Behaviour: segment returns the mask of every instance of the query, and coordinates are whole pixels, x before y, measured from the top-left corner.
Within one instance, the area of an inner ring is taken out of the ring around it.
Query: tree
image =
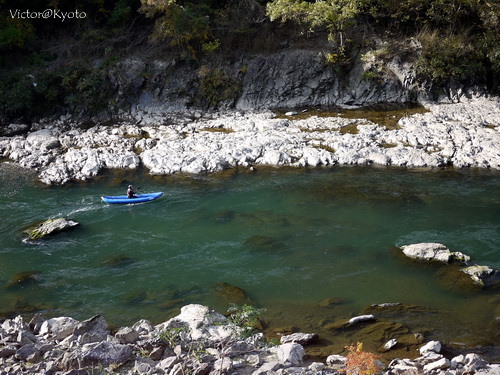
[[[276,20],[280,20],[281,22],[292,21],[304,26],[309,27],[309,31],[314,31],[315,28],[324,27],[328,30],[328,39],[333,42],[338,36],[339,40],[340,48],[343,48],[344,42],[343,34],[348,25],[353,23],[360,10],[361,0],[320,0],[313,2],[298,0],[275,0],[267,4],[267,15],[272,21]]]

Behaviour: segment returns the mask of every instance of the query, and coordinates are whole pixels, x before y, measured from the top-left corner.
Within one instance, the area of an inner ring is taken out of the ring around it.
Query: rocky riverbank
[[[313,333],[296,333],[281,337],[280,344],[270,345],[261,333],[247,334],[247,329],[205,306],[192,304],[184,306],[179,315],[156,326],[146,320],[140,320],[131,327],[123,327],[112,333],[104,317],[98,315],[84,321],[78,321],[69,317],[61,317],[44,320],[38,313],[28,323],[21,316],[5,320],[0,327],[0,374],[46,374],[61,375],[90,374],[163,374],[177,375],[186,374],[250,374],[254,375],[289,374],[311,374],[334,375],[355,369],[353,357],[359,352],[332,353],[323,361],[314,361],[306,357],[304,347],[318,337]],[[441,354],[442,344],[437,341],[430,341],[419,349],[420,355],[417,359],[396,359],[385,365],[374,358],[357,361],[358,365],[372,363],[384,374],[460,375],[465,374],[500,374],[500,365],[489,364],[476,354],[472,353],[448,358]],[[359,317],[350,324],[362,324],[367,321],[366,317]],[[390,340],[386,345],[389,351],[393,345]]]
[[[181,173],[204,173],[239,167],[249,168],[260,165],[306,167],[376,164],[415,168],[425,167],[434,168],[450,166],[459,168],[470,167],[500,169],[500,100],[482,98],[456,104],[428,105],[429,112],[400,118],[394,130],[364,119],[351,119],[340,117],[318,117],[296,118],[293,112],[282,118],[271,112],[240,112],[203,114],[195,113],[174,115],[160,112],[148,113],[137,110],[111,125],[96,124],[86,129],[70,118],[63,117],[32,124],[12,124],[4,130],[4,136],[0,138],[0,156],[13,161],[24,167],[37,170],[41,181],[47,184],[63,184],[70,181],[92,179],[105,169],[134,169],[144,165],[154,175]]]

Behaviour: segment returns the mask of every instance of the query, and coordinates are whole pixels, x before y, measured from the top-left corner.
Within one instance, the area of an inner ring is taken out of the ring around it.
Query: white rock
[[[351,325],[375,320],[375,316],[371,314],[367,314],[369,315],[364,315],[353,317],[346,323]]]
[[[388,341],[383,345],[383,349],[388,350],[392,349],[393,347],[397,345],[397,341],[396,339],[392,339]]]
[[[214,370],[217,373],[223,374],[227,373],[233,368],[233,364],[230,358],[226,357],[214,361],[216,362],[213,365]]]
[[[287,343],[280,345],[277,349],[277,354],[278,358],[283,364],[291,366],[298,366],[302,365],[304,356],[305,356],[305,351],[301,344],[294,343]]]
[[[280,343],[284,344],[285,343],[289,343],[294,342],[302,345],[310,343],[312,341],[318,337],[317,334],[313,333],[293,333],[293,334],[282,336],[280,339]]]
[[[440,369],[438,370],[446,369],[450,367],[450,362],[447,358],[443,358],[438,361],[430,363],[424,366],[424,371],[426,372],[430,372],[436,370]]]
[[[193,340],[205,340],[209,342],[222,342],[238,335],[240,330],[237,326],[232,323],[224,316],[210,309],[206,306],[195,304],[191,304],[181,308],[181,313],[177,316],[164,323],[159,324],[155,328],[158,332],[170,328],[176,328],[185,327],[187,335]]]
[[[141,319],[132,326],[132,329],[136,331],[141,335],[147,335],[153,331],[154,330],[154,326],[153,325],[149,320]]]
[[[441,351],[441,343],[438,341],[430,341],[419,349],[420,354],[423,355],[429,352],[438,353]]]
[[[128,327],[121,327],[115,335],[119,340],[121,344],[126,343],[132,343],[138,340],[139,338],[139,333],[132,328]]]
[[[452,358],[450,366],[452,369],[456,369],[464,365],[465,361],[465,359],[464,355],[460,355],[453,358]]]
[[[71,335],[74,329],[78,325],[78,321],[70,317],[58,317],[56,318],[48,319],[41,325],[39,335],[53,337],[57,340],[61,340]]]
[[[489,364],[478,355],[474,353],[468,353],[465,357],[464,362],[464,366],[466,371],[471,373],[476,371],[482,369],[486,368]]]
[[[408,257],[414,259],[429,261],[436,261],[444,263],[449,263],[453,259],[455,259],[455,254],[460,259],[471,260],[467,256],[462,253],[452,253],[445,245],[438,243],[420,243],[416,244],[400,246],[404,254]]]
[[[329,355],[326,360],[326,362],[329,366],[336,365],[345,365],[347,362],[347,358],[343,356],[339,355]]]
[[[315,372],[316,373],[321,373],[321,371],[323,371],[326,365],[320,362],[314,362],[308,366],[308,369]]]

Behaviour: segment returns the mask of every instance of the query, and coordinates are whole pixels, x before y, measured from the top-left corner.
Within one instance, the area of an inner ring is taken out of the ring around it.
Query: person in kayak
[[[127,193],[127,197],[130,198],[134,198],[138,197],[136,195],[136,191],[134,190],[132,185],[129,185],[128,188]]]

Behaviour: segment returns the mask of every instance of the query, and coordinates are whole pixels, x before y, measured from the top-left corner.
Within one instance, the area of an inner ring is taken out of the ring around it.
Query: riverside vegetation
[[[249,69],[249,56],[274,54],[282,51],[313,50],[320,53],[324,71],[332,71],[340,77],[338,84],[348,91],[350,75],[355,74],[359,79],[356,84],[371,85],[381,91],[390,80],[394,63],[411,65],[411,82],[405,77],[410,94],[399,98],[379,96],[378,101],[405,101],[426,98],[435,99],[454,90],[462,94],[468,91],[497,94],[500,63],[500,46],[497,36],[500,22],[498,2],[489,0],[336,0],[311,2],[299,0],[225,0],[125,0],[76,2],[20,0],[14,3],[2,0],[0,18],[0,120],[5,125],[10,120],[70,112],[76,115],[103,114],[108,118],[140,101],[140,94],[150,88],[154,96],[178,86],[171,94],[185,97],[182,108],[202,108],[234,107],[242,95],[245,77],[256,80]],[[40,12],[48,8],[69,12],[79,11],[85,18],[72,19],[15,17],[16,10]],[[134,56],[142,58],[144,63],[137,65],[123,62]],[[348,104],[353,101],[337,99],[324,104]],[[177,69],[173,71],[172,66],[183,67],[181,78]],[[302,64],[306,65],[311,56],[306,56]],[[359,99],[355,104],[371,103]],[[281,69],[278,60],[272,67]],[[321,88],[312,86],[314,92]]]

